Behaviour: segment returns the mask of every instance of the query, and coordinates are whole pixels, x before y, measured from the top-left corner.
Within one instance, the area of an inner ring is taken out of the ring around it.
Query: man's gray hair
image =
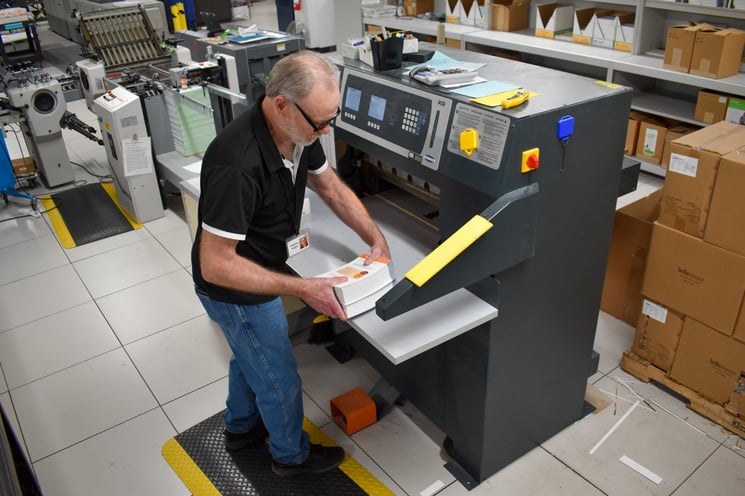
[[[339,87],[339,71],[336,65],[325,56],[319,53],[307,49],[288,55],[275,64],[271,71],[266,88],[266,94],[269,98],[281,95],[292,101],[300,100],[307,96],[315,86],[322,85],[330,89]]]

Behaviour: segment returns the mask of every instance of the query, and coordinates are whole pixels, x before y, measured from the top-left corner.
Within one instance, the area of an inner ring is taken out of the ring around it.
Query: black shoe
[[[241,433],[236,433],[224,430],[225,446],[228,451],[237,451],[265,444],[268,436],[268,432],[260,416],[256,425],[250,431]]]
[[[293,465],[289,464],[285,464],[275,461],[272,462],[272,471],[276,474],[282,476],[289,476],[298,474],[319,473],[325,472],[334,469],[343,461],[345,454],[343,448],[339,447],[328,447],[316,444],[311,444],[309,453],[306,459],[302,463]]]

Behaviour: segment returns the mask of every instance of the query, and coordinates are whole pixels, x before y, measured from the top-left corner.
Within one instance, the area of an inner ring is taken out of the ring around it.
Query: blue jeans
[[[233,353],[229,363],[227,408],[224,415],[227,430],[238,433],[250,431],[261,416],[270,435],[270,453],[275,461],[287,464],[297,464],[304,461],[309,451],[308,435],[302,430],[303,412],[301,382],[288,334],[288,324],[280,297],[260,305],[237,305],[217,301],[197,292],[198,296],[210,318],[220,326]]]

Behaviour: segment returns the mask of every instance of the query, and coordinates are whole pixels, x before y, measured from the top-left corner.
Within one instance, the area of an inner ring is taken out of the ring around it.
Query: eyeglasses
[[[337,108],[337,110],[333,117],[325,121],[319,123],[315,123],[297,103],[293,102],[295,106],[311,127],[313,128],[314,132],[319,132],[331,124],[341,112],[340,108]]]

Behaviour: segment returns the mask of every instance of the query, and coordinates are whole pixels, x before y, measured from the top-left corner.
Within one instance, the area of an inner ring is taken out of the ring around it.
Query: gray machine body
[[[631,92],[627,88],[603,86],[587,78],[475,53],[436,47],[457,60],[487,63],[478,73],[488,79],[519,85],[538,94],[523,105],[507,110],[478,105],[463,96],[412,81],[399,70],[379,73],[355,61],[345,60],[342,65],[342,112],[335,123],[335,137],[387,164],[439,188],[439,237],[443,241],[476,214],[489,219],[495,226],[420,288],[403,279],[377,303],[376,312],[385,320],[463,286],[499,309],[497,318],[396,366],[352,329],[340,335],[378,369],[382,375],[447,435],[446,447],[455,464],[449,466],[464,484],[477,484],[583,416],[586,380],[594,371],[593,346],[621,171]],[[469,128],[479,132],[478,148],[470,156],[460,150],[460,133]],[[523,151],[540,148],[540,167],[528,173],[521,173]],[[557,138],[558,122],[567,116],[573,117],[574,131],[566,140]]]
[[[44,180],[49,187],[54,187],[74,181],[74,175],[62,134],[62,130],[60,122],[66,111],[66,105],[61,86],[58,80],[50,77],[43,77],[36,80],[28,81],[21,86],[8,88],[6,92],[10,104],[19,109],[25,118],[22,126],[31,139],[27,140],[32,149],[35,161]]]
[[[231,42],[216,44],[201,32],[185,31],[178,34],[183,38],[182,45],[190,50],[192,60],[205,60],[209,58],[208,50],[215,54],[225,54],[234,57],[235,61],[240,90],[246,97],[248,106],[263,95],[267,77],[272,68],[282,57],[305,48],[305,40],[301,37],[291,35],[249,43],[242,44]]]
[[[82,45],[86,42],[81,35],[76,14],[83,14],[94,12],[131,7],[136,4],[145,10],[156,33],[169,33],[168,23],[164,3],[156,0],[145,0],[137,2],[110,0],[52,0],[44,3],[46,13],[50,29],[56,33]]]

